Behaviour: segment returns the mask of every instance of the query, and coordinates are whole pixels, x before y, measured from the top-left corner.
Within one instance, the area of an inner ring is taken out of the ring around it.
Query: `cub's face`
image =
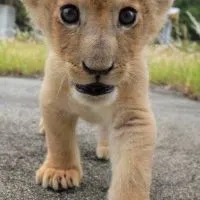
[[[68,76],[70,85],[75,98],[94,99],[114,99],[117,93],[117,89],[120,84],[129,77],[130,71],[133,75],[138,69],[137,63],[141,58],[141,54],[145,46],[157,31],[169,7],[172,0],[50,0],[23,0],[35,19],[47,37],[52,51],[54,52],[62,65],[57,67],[62,68]]]

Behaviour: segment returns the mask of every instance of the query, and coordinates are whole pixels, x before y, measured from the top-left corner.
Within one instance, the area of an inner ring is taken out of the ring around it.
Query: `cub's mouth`
[[[111,85],[106,85],[102,83],[96,82],[97,83],[93,83],[84,85],[76,84],[75,87],[78,92],[89,95],[94,96],[98,96],[107,94],[113,92],[115,87]]]

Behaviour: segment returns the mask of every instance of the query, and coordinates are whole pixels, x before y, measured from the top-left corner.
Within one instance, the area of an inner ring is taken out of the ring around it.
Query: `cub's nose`
[[[101,70],[100,69],[96,70],[98,69],[92,69],[91,67],[87,66],[85,62],[82,63],[82,64],[84,71],[91,75],[97,75],[95,76],[100,75],[108,75],[114,68],[114,64],[113,62],[112,66],[109,67]]]

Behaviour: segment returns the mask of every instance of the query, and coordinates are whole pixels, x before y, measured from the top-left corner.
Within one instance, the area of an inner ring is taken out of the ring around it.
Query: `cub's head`
[[[134,71],[138,71],[139,66],[138,63],[141,59],[141,55],[144,48],[159,29],[161,25],[165,15],[173,0],[50,0],[24,0],[25,4],[32,15],[34,20],[40,27],[46,36],[48,40],[51,50],[62,65],[56,67],[63,69],[68,76],[69,81],[74,97],[80,100],[91,101],[103,101],[107,102],[111,100],[115,99],[119,85],[125,80],[129,78],[130,74],[134,75]]]

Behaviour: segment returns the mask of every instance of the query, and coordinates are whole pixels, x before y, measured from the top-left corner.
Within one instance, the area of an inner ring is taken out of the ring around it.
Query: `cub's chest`
[[[86,106],[78,104],[73,104],[71,107],[73,113],[77,115],[81,118],[91,123],[100,124],[105,124],[103,125],[110,124],[112,120],[113,110],[113,106]]]

